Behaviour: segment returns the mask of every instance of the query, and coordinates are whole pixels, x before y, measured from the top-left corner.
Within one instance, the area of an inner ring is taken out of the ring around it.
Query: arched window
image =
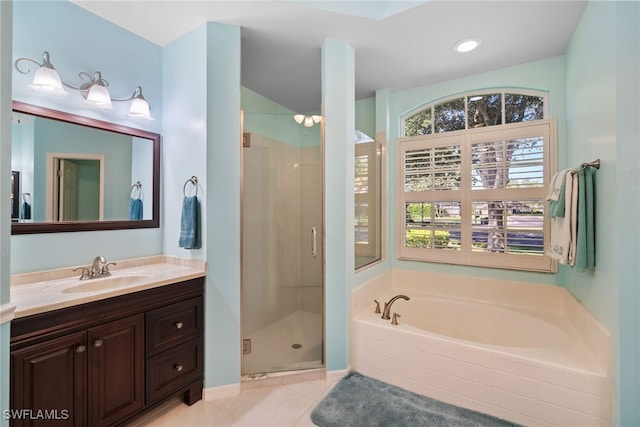
[[[402,136],[417,136],[461,130],[544,119],[547,115],[546,108],[546,93],[517,90],[503,90],[501,91],[475,92],[433,103],[405,117],[403,121]]]
[[[403,121],[403,136],[398,139],[398,168],[401,172],[397,185],[398,202],[398,246],[399,258],[458,264],[552,272],[556,265],[544,253],[549,237],[549,221],[545,215],[545,201],[549,180],[554,168],[556,130],[555,121],[547,119],[547,94],[505,90],[480,93],[474,92],[436,102],[406,116]]]

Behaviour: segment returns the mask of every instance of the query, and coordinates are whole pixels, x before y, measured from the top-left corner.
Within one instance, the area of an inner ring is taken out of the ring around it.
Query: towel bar
[[[582,163],[579,169],[572,171],[571,172],[572,175],[577,173],[587,168],[588,167],[593,167],[599,170],[601,163],[600,159],[598,159],[594,160],[594,161],[586,163]]]

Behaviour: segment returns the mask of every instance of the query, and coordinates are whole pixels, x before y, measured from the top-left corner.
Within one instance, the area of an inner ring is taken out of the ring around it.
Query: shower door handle
[[[311,242],[311,254],[314,259],[317,255],[317,232],[316,227],[312,227],[311,230],[312,237]]]

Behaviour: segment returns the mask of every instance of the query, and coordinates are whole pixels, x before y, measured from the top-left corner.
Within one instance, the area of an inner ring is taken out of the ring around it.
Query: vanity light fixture
[[[63,97],[69,95],[64,87],[79,91],[84,99],[82,103],[101,109],[109,110],[113,108],[112,102],[132,101],[129,112],[126,116],[149,120],[153,120],[150,111],[150,104],[142,94],[142,86],[137,86],[130,97],[122,99],[112,98],[107,88],[110,84],[102,76],[101,72],[97,71],[92,75],[85,72],[80,72],[79,77],[87,82],[77,87],[62,81],[55,68],[51,63],[49,54],[46,50],[43,54],[43,62],[41,63],[29,58],[20,58],[15,61],[15,69],[22,74],[28,74],[32,70],[28,68],[24,70],[20,68],[21,62],[25,61],[33,63],[39,66],[35,73],[33,81],[28,87],[33,90],[58,97]]]
[[[480,45],[482,41],[478,38],[472,37],[473,38],[468,38],[461,40],[454,45],[453,48],[454,52],[463,53],[469,52],[475,49]]]
[[[294,116],[294,120],[299,124],[304,124],[305,127],[312,127],[314,123],[318,123],[321,121],[322,117],[321,115],[314,115],[308,116],[301,114],[297,114],[295,115]]]

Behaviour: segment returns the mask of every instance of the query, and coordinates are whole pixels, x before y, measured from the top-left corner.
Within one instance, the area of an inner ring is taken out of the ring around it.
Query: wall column
[[[205,388],[240,383],[241,334],[240,327],[240,130],[240,26],[215,23],[206,23],[163,48],[163,91],[164,95],[163,152],[163,206],[164,253],[168,255],[203,260],[208,264],[205,291]],[[178,247],[184,181],[195,175],[198,179],[202,218],[202,249],[188,250]]]
[[[241,79],[240,70],[241,42],[240,27],[227,24],[207,23],[207,139],[205,196],[208,200],[205,220],[207,225],[205,239],[207,243],[206,251],[207,271],[206,296],[206,366],[205,387],[239,383],[241,372],[241,304],[240,300],[241,272],[241,199],[240,194],[241,172],[241,125],[240,121],[241,101]]]
[[[336,40],[326,40],[322,47],[322,113],[324,117],[324,134],[325,247],[325,285],[326,363],[326,371],[346,369],[349,365],[350,292],[354,278],[354,195],[353,191],[354,173],[355,95],[355,78],[354,51],[347,43]]]

